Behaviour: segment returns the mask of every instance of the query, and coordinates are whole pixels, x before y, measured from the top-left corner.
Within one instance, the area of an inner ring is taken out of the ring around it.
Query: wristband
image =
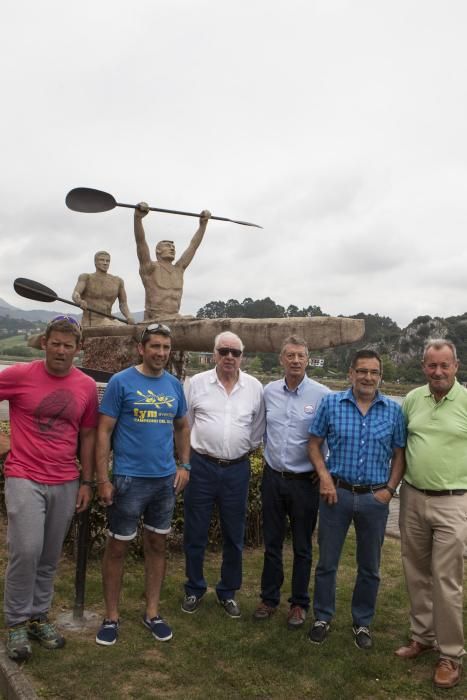
[[[184,463],[180,464],[180,467],[184,469],[189,472],[191,471],[191,465],[188,463]]]
[[[81,483],[81,485],[90,486],[88,487],[94,488],[95,484],[95,482],[90,480],[82,480]]]
[[[105,480],[97,481],[94,483],[97,485],[101,485],[106,483],[110,483],[110,479],[103,479]]]
[[[396,489],[386,484],[385,489],[389,491],[389,492],[393,497],[396,493]]]

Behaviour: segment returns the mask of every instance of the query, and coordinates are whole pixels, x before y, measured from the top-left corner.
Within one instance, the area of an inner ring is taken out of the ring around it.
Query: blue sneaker
[[[119,621],[104,619],[102,624],[97,633],[95,640],[97,644],[101,645],[108,646],[112,645],[116,643],[118,637],[119,625]]]
[[[169,625],[159,616],[154,617],[148,620],[145,615],[143,618],[143,624],[149,629],[156,640],[164,642],[172,639],[173,635],[172,631]]]

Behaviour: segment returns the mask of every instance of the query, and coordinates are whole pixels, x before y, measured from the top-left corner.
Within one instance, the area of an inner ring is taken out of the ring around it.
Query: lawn
[[[78,633],[68,631],[66,649],[49,652],[35,645],[32,658],[24,669],[40,697],[64,700],[100,698],[104,700],[164,698],[176,700],[256,698],[263,700],[312,698],[318,700],[375,700],[381,698],[399,700],[444,697],[448,691],[434,691],[430,682],[434,655],[427,655],[414,662],[404,662],[393,656],[394,649],[407,638],[407,601],[400,566],[399,541],[387,538],[384,548],[384,560],[378,610],[373,627],[374,649],[364,653],[354,646],[351,632],[350,601],[354,570],[354,539],[350,536],[342,560],[338,584],[338,610],[329,638],[323,646],[311,645],[306,636],[307,630],[292,632],[285,627],[291,558],[290,546],[286,548],[287,573],[284,599],[276,616],[268,622],[252,622],[251,615],[257,603],[262,560],[261,549],[247,549],[244,559],[244,585],[238,597],[242,610],[242,619],[229,619],[217,603],[214,592],[210,589],[196,615],[187,615],[180,611],[184,573],[183,556],[178,552],[171,552],[162,603],[162,613],[173,627],[174,637],[170,643],[156,642],[141,624],[143,582],[141,561],[128,561],[121,607],[122,624],[119,641],[114,647],[99,647],[94,643],[95,629]],[[55,614],[72,607],[74,563],[63,559],[56,587]],[[99,563],[91,560],[88,573],[86,609],[103,615]],[[220,556],[213,552],[208,554],[206,568],[209,584],[216,584]],[[467,698],[467,683],[465,679],[458,688],[449,692],[449,698]]]

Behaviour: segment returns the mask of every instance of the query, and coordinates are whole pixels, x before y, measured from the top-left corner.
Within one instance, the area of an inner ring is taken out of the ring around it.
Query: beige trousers
[[[412,639],[426,645],[437,644],[441,657],[460,661],[464,653],[463,612],[463,589],[464,547],[467,536],[467,494],[448,496],[428,496],[403,483],[400,495],[400,523],[402,560],[410,602],[410,626]]]

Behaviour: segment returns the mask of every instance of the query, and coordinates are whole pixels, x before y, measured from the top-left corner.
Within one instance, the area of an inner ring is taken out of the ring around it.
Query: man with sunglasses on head
[[[353,521],[356,535],[357,574],[351,605],[354,641],[358,649],[367,650],[373,647],[370,626],[374,616],[380,577],[380,560],[390,502],[402,477],[404,470],[405,423],[400,406],[379,392],[382,373],[382,361],[374,350],[359,350],[353,357],[349,371],[351,386],[348,390],[328,395],[321,403],[310,427],[309,455],[320,480],[319,534],[319,561],[316,569],[313,607],[315,619],[309,633],[309,640],[319,645],[325,641],[335,612],[336,582],[338,565],[348,530]],[[326,439],[330,453],[325,461],[321,449]]]
[[[11,366],[0,373],[0,400],[9,400],[11,432],[11,447],[5,463],[5,497],[8,521],[8,564],[5,579],[4,610],[8,633],[7,650],[9,657],[20,662],[28,659],[32,652],[30,638],[49,650],[64,647],[65,641],[48,617],[53,595],[54,579],[64,540],[74,513],[85,511],[91,499],[98,402],[95,382],[73,366],[73,360],[81,348],[81,327],[73,317],[58,316],[48,324],[41,343],[46,359]],[[81,480],[76,460],[78,437]]]
[[[242,555],[250,470],[249,453],[260,445],[264,431],[264,411],[262,386],[258,380],[239,370],[244,347],[240,338],[232,332],[224,332],[215,337],[214,348],[215,368],[196,375],[191,379],[187,392],[188,412],[191,429],[191,478],[184,495],[185,508],[184,545],[187,578],[182,610],[187,613],[195,613],[207,588],[203,572],[204,557],[213,507],[218,505],[223,541],[223,553],[220,579],[216,586],[217,599],[230,618],[239,618],[241,614],[235,595],[242,582]]]
[[[440,654],[432,677],[435,687],[448,689],[456,686],[461,678],[464,649],[463,602],[464,553],[467,535],[467,392],[456,380],[459,364],[455,345],[447,339],[431,339],[425,346],[421,367],[428,383],[410,392],[404,401],[403,410],[407,423],[408,434],[406,454],[407,468],[400,494],[400,521],[402,561],[410,603],[410,642],[394,651],[398,657],[404,659],[416,659],[422,654],[436,651]]]
[[[290,336],[283,341],[279,359],[286,375],[281,379],[270,383],[265,387],[264,398],[266,411],[265,460],[261,489],[262,501],[263,531],[265,547],[264,562],[261,580],[261,602],[252,615],[255,621],[268,620],[277,610],[280,600],[280,591],[284,578],[282,550],[285,537],[287,519],[290,524],[293,546],[292,588],[287,623],[288,630],[297,630],[303,626],[310,603],[309,586],[312,558],[311,539],[316,524],[319,504],[318,478],[310,462],[308,454],[308,427],[322,399],[330,392],[328,388],[305,376],[308,363],[308,348],[305,339],[295,336]]]
[[[96,466],[98,493],[101,503],[107,506],[108,534],[102,567],[105,608],[105,617],[96,637],[96,643],[107,647],[116,643],[119,631],[119,602],[125,557],[129,544],[137,535],[138,523],[142,515],[144,528],[143,536],[145,563],[145,596],[146,608],[141,621],[157,641],[165,642],[172,638],[172,630],[160,614],[159,605],[166,564],[166,539],[170,529],[176,495],[184,489],[189,479],[189,427],[186,415],[186,404],[181,382],[165,370],[171,350],[171,332],[169,327],[160,323],[152,323],[143,331],[138,348],[142,364],[121,371],[111,378],[101,403],[96,452]],[[108,476],[111,447],[113,452],[112,483]],[[180,464],[177,468],[174,451],[174,441]]]

